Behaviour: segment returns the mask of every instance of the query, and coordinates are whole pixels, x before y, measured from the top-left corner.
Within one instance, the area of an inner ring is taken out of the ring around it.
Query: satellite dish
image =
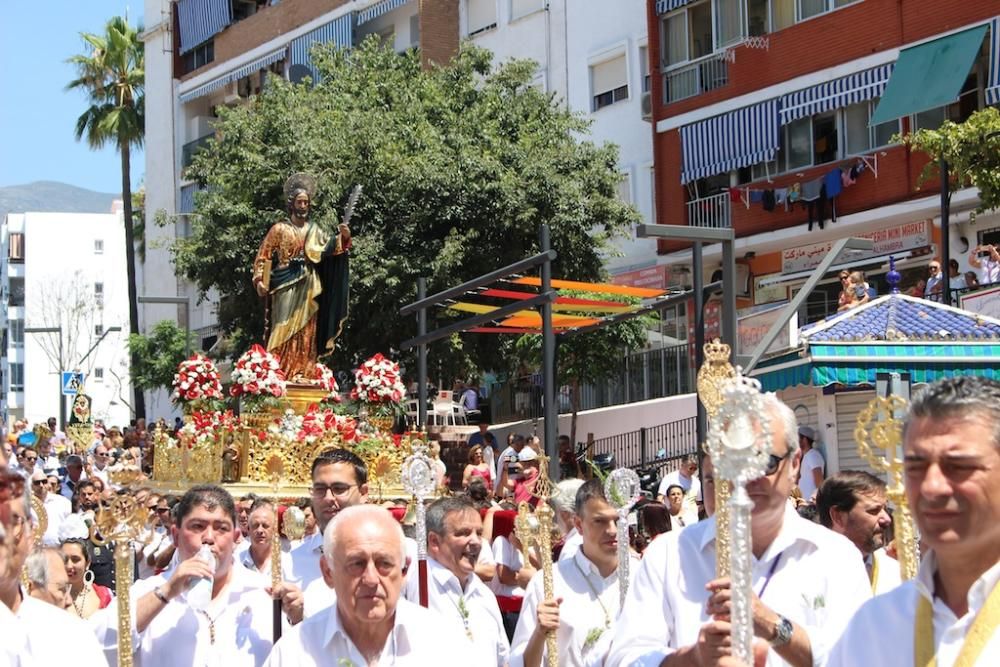
[[[289,81],[296,84],[302,83],[306,77],[312,78],[313,74],[310,68],[303,64],[295,64],[290,67],[289,72]]]

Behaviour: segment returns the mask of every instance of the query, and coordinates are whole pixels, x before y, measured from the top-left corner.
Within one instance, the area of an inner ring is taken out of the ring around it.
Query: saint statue
[[[313,368],[318,359],[331,354],[348,315],[349,266],[347,261],[352,237],[347,225],[336,221],[320,222],[309,218],[316,187],[315,179],[311,175],[299,173],[291,176],[285,183],[284,192],[288,218],[273,225],[262,242],[253,265],[253,284],[258,294],[267,300],[265,332],[267,350],[279,356],[282,368],[290,381],[310,380],[313,376]]]

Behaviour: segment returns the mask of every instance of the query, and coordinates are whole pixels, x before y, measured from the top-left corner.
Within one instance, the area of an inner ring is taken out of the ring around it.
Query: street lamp
[[[167,304],[184,306],[185,333],[185,355],[190,351],[190,297],[172,296],[140,296],[136,298],[139,303],[158,304]]]
[[[63,329],[60,325],[53,327],[27,327],[24,329],[25,333],[41,334],[42,333],[54,333],[58,334],[58,350],[57,369],[58,401],[59,409],[60,427],[65,428],[66,417],[65,412],[65,402],[62,392],[63,339],[62,334]]]

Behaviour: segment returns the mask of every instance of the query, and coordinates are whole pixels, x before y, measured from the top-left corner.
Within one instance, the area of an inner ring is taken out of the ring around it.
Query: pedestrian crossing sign
[[[69,396],[75,395],[83,388],[85,376],[82,372],[76,371],[64,371],[61,375],[62,394]]]

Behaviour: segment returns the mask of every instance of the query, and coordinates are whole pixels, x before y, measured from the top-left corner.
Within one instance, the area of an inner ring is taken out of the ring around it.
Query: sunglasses
[[[781,456],[771,454],[770,456],[765,471],[765,476],[770,476],[775,474],[780,466],[782,461],[787,458],[790,452],[785,452],[787,453]]]

